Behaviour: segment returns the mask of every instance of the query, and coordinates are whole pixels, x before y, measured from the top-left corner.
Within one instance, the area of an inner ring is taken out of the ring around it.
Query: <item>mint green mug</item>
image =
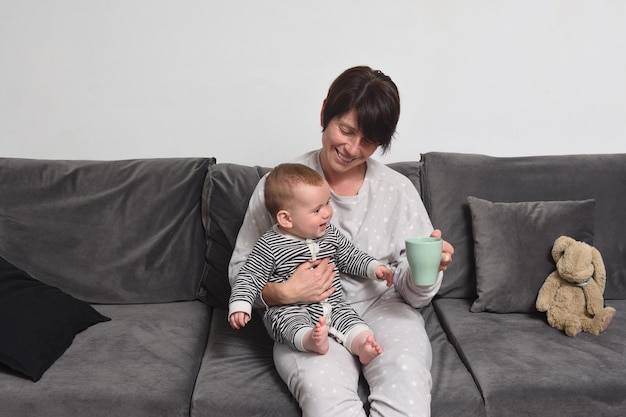
[[[414,238],[408,238],[405,242],[406,254],[412,274],[413,281],[416,285],[423,286],[429,286],[435,284],[437,280],[442,253],[442,242],[444,241],[440,238],[428,237],[418,237]]]

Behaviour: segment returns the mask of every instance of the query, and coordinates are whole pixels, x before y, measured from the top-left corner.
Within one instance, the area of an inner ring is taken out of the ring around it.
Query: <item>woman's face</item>
[[[356,112],[353,109],[344,115],[333,118],[328,124],[322,135],[322,142],[321,161],[324,170],[335,174],[339,174],[347,172],[359,167],[376,151],[378,144],[365,138],[358,126]]]

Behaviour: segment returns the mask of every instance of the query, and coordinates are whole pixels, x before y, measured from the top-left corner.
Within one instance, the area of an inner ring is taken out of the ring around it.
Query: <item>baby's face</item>
[[[295,193],[296,197],[293,202],[289,210],[293,226],[289,233],[304,239],[313,239],[323,236],[332,217],[333,209],[330,203],[330,188],[325,181],[322,185],[318,186],[303,184],[298,185]]]

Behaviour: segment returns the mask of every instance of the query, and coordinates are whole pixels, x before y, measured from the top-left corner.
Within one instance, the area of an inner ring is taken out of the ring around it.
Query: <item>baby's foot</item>
[[[382,348],[379,345],[372,334],[369,334],[361,343],[360,347],[354,352],[358,354],[360,362],[364,365],[369,364],[372,360],[383,352]]]
[[[320,317],[319,321],[311,331],[309,331],[305,337],[304,346],[307,351],[318,353],[323,355],[327,353],[329,349],[329,345],[328,328],[325,321],[325,317]]]

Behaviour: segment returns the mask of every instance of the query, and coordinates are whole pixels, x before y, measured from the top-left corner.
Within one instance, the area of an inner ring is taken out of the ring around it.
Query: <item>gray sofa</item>
[[[28,330],[23,320],[0,308],[0,323],[21,323],[0,329],[0,416],[299,416],[299,408],[272,366],[272,343],[258,318],[240,332],[229,329],[225,309],[229,292],[226,268],[251,192],[267,168],[218,163],[213,158],[152,159],[121,161],[54,161],[0,158],[0,256],[15,275],[32,277],[51,294],[65,297],[57,309],[63,310],[69,303],[81,309],[80,317],[99,313],[102,318],[78,324],[65,334],[68,344],[52,355],[46,343],[25,346],[20,353],[43,350],[51,365],[37,378],[7,365],[5,346]],[[410,178],[420,192],[434,224],[457,250],[438,296],[422,312],[433,348],[432,416],[622,416],[626,410],[626,239],[626,154],[499,158],[468,154],[426,153],[417,161],[390,164]],[[548,325],[544,314],[532,309],[537,290],[552,268],[548,253],[556,234],[567,234],[595,245],[602,254],[607,270],[606,303],[618,310],[608,330],[598,336],[582,333],[573,339]],[[54,314],[43,312],[34,321],[48,331],[62,328]],[[1,293],[11,290],[0,286],[0,300],[16,299]],[[367,383],[360,381],[360,393],[367,398]],[[35,293],[28,301],[40,305]]]

